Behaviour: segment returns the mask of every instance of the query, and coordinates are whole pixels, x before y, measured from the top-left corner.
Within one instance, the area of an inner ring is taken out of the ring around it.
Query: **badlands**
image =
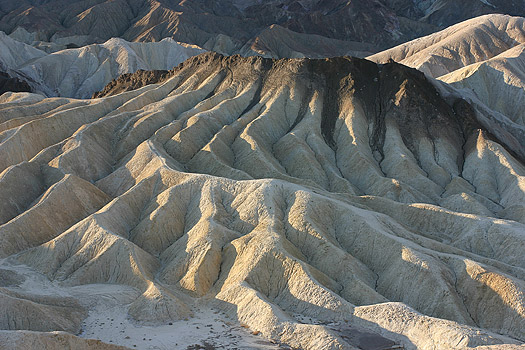
[[[133,73],[139,70],[169,70],[186,59],[205,51],[193,45],[181,44],[169,38],[155,43],[148,43],[128,42],[119,38],[113,38],[102,44],[94,44],[85,46],[81,48],[63,50],[48,54],[31,46],[15,40],[4,33],[0,32],[0,70],[15,79],[21,80],[30,86],[30,91],[38,93],[47,97],[60,97],[90,98],[94,92],[101,90],[107,84],[122,74]]]
[[[502,15],[485,15],[363,59],[350,57],[320,59],[226,56],[167,39],[156,43],[130,43],[121,39],[48,53],[4,35],[0,39],[7,49],[0,53],[1,68],[15,79],[25,78],[33,92],[5,92],[0,101],[0,349],[70,349],[91,350],[136,349],[431,349],[524,350],[525,337],[525,127],[523,113],[525,19]],[[261,46],[273,44],[272,32],[284,37],[285,27],[271,27]],[[361,43],[358,51],[364,55],[370,50]]]
[[[101,44],[116,36],[132,42],[144,42],[159,41],[168,37],[180,42],[193,44],[208,50],[230,55],[235,53],[244,54],[250,52],[275,58],[284,53],[292,54],[296,57],[311,57],[353,55],[364,48],[376,52],[440,30],[473,17],[497,13],[525,17],[525,3],[521,0],[332,0],[222,0],[218,1],[202,0],[1,0],[0,5],[0,30],[10,35],[15,39],[49,52],[93,44]]]

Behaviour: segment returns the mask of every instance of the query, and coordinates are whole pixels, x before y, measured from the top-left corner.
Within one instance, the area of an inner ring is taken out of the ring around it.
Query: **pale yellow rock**
[[[473,115],[458,114],[423,75],[391,63],[380,68],[371,62],[347,58],[316,61],[229,57],[209,53],[184,62],[170,80],[118,95],[87,101],[62,99],[26,100],[27,95],[12,95],[0,111],[1,119],[21,118],[0,133],[0,206],[2,254],[60,286],[77,290],[91,284],[119,284],[134,291],[127,302],[130,318],[141,324],[155,325],[192,317],[194,305],[209,301],[260,335],[304,350],[360,348],[358,343],[346,337],[343,325],[388,339],[409,349],[465,349],[502,344],[511,346],[525,340],[525,243],[523,213],[525,167],[499,138],[462,123]],[[38,327],[24,324],[19,329],[50,330],[59,328],[48,315],[57,311],[52,307],[46,317],[38,315]],[[16,317],[28,318],[36,310],[48,309],[46,300],[32,298]],[[77,321],[84,316],[66,310],[62,316]],[[387,107],[383,114],[374,109],[378,100]],[[89,287],[83,295],[97,297]]]
[[[0,349],[3,350],[126,350],[130,348],[105,343],[99,340],[91,339],[85,339],[63,332],[42,332],[20,331],[0,331]]]

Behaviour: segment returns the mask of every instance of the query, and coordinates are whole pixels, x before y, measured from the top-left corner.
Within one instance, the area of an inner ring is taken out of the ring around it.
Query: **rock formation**
[[[196,0],[190,1],[150,0],[52,0],[46,1],[24,0],[3,0],[0,6],[0,29],[16,39],[50,52],[97,43],[102,43],[113,37],[120,37],[129,41],[159,41],[167,37],[226,54],[238,53],[258,42],[278,42],[284,39],[284,49],[273,45],[255,45],[258,53],[264,52],[265,56],[276,57],[280,54],[302,55],[308,57],[326,56],[338,39],[346,51],[360,51],[364,42],[375,52],[439,30],[456,23],[484,14],[499,13],[520,16],[525,15],[525,6],[522,2],[498,0],[464,0],[459,2],[452,0],[335,0],[331,1],[309,0],[226,0],[218,1]],[[283,31],[287,31],[286,36],[298,39],[298,45],[293,44],[290,51],[285,47],[291,42],[281,36]],[[278,25],[282,30],[276,31],[273,25]],[[308,42],[308,36],[311,40],[308,46],[300,44]]]
[[[31,89],[27,82],[21,80],[17,78],[13,78],[9,76],[9,74],[0,71],[0,95],[6,92],[31,92]]]
[[[380,63],[384,63],[391,59],[402,64],[419,69],[429,75],[436,78],[472,64],[481,62],[494,57],[520,44],[525,42],[525,18],[500,15],[486,15],[457,24],[437,33],[408,42],[388,50],[373,55],[367,58]]]
[[[113,80],[106,85],[103,90],[94,93],[92,98],[98,98],[115,95],[127,91],[138,89],[151,84],[158,84],[162,83],[171,77],[176,70],[165,71],[167,70],[139,70],[133,73],[128,73],[121,75],[116,79]]]
[[[522,106],[524,99],[525,64],[523,50],[525,39],[525,19],[521,17],[513,17],[501,15],[488,15],[464,22],[437,33],[406,43],[368,58],[377,62],[385,62],[393,60],[418,69],[433,77],[445,82],[456,88],[454,94],[463,98],[474,104],[479,111],[492,121],[491,132],[498,132],[502,127],[507,130],[513,129],[512,133],[523,142],[521,135],[525,135],[525,125]]]
[[[112,80],[125,73],[132,73],[138,70],[171,69],[189,57],[204,52],[200,48],[179,44],[171,39],[167,39],[153,43],[132,43],[114,37],[103,44],[94,44],[75,49],[69,49],[60,51],[38,58],[27,61],[17,67],[16,72],[32,83],[34,90],[47,96],[57,96],[83,98],[89,98],[95,92],[101,89]]]
[[[194,303],[213,305],[264,337],[302,349],[359,349],[359,334],[368,334],[411,349],[519,349],[525,338],[525,190],[524,141],[517,130],[450,92],[454,89],[427,79],[423,73],[396,63],[378,64],[358,58],[306,59],[272,59],[204,53],[184,61],[163,82],[92,100],[49,99],[27,94],[5,93],[0,100],[0,239],[0,256],[10,269],[26,267],[47,283],[56,283],[84,302],[98,297],[93,284],[123,285],[138,291],[125,302],[130,317],[141,324],[165,323],[192,317]],[[51,308],[51,312],[76,320],[83,315],[52,308],[52,301],[35,291],[24,297],[33,309]],[[64,330],[44,317],[35,318],[43,327],[9,322],[5,329]],[[25,284],[16,280],[5,282],[5,299],[23,291]],[[35,314],[31,309],[18,307],[21,319]],[[116,300],[125,294],[110,293]]]

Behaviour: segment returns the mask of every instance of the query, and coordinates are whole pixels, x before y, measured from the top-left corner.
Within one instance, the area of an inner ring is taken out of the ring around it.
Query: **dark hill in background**
[[[360,56],[365,56],[351,51],[378,51],[430,33],[472,17],[490,13],[502,13],[521,16],[525,14],[525,1],[493,0],[489,1],[469,0],[464,1],[438,0],[415,1],[409,0],[331,0],[278,0],[261,2],[253,0],[226,0],[220,1],[198,0],[191,1],[147,0],[20,0],[2,0],[0,4],[0,29],[18,39],[44,48],[49,51],[61,49],[72,45],[80,46],[104,41],[112,37],[121,37],[130,41],[158,41],[166,37],[171,37],[178,41],[195,44],[207,49],[227,54],[238,53],[245,54],[256,53],[275,57],[280,55],[293,56],[333,56],[351,53]],[[292,40],[271,44],[276,47],[284,46],[278,55],[268,46],[268,31],[273,24],[283,29],[275,32],[278,41],[291,36]],[[299,34],[313,35],[309,49],[303,47],[310,42]],[[292,47],[286,50],[290,42],[301,42],[303,48]],[[345,46],[332,40],[350,42]],[[316,36],[326,38],[326,42]]]

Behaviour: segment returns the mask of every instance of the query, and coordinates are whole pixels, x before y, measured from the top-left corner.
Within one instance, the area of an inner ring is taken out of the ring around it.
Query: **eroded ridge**
[[[129,315],[138,322],[149,324],[191,317],[193,303],[206,301],[218,306],[264,336],[301,349],[359,349],[351,330],[367,331],[414,349],[461,349],[500,344],[516,344],[525,340],[525,261],[522,253],[525,249],[524,166],[520,160],[523,145],[511,136],[504,141],[477,119],[475,110],[463,100],[447,101],[422,73],[395,63],[381,65],[355,58],[273,60],[206,53],[189,59],[174,70],[169,80],[112,96],[92,100],[38,99],[33,95],[3,95],[0,113],[0,205],[0,257],[27,265],[66,287],[108,282],[134,287],[141,293],[129,303]],[[12,287],[3,287],[0,296],[16,306],[20,303],[41,307],[78,325],[84,315],[57,308],[51,299],[13,292]],[[0,319],[3,329],[36,329],[22,321],[30,315],[22,313],[16,323]],[[60,330],[61,326],[43,320],[36,331]]]

